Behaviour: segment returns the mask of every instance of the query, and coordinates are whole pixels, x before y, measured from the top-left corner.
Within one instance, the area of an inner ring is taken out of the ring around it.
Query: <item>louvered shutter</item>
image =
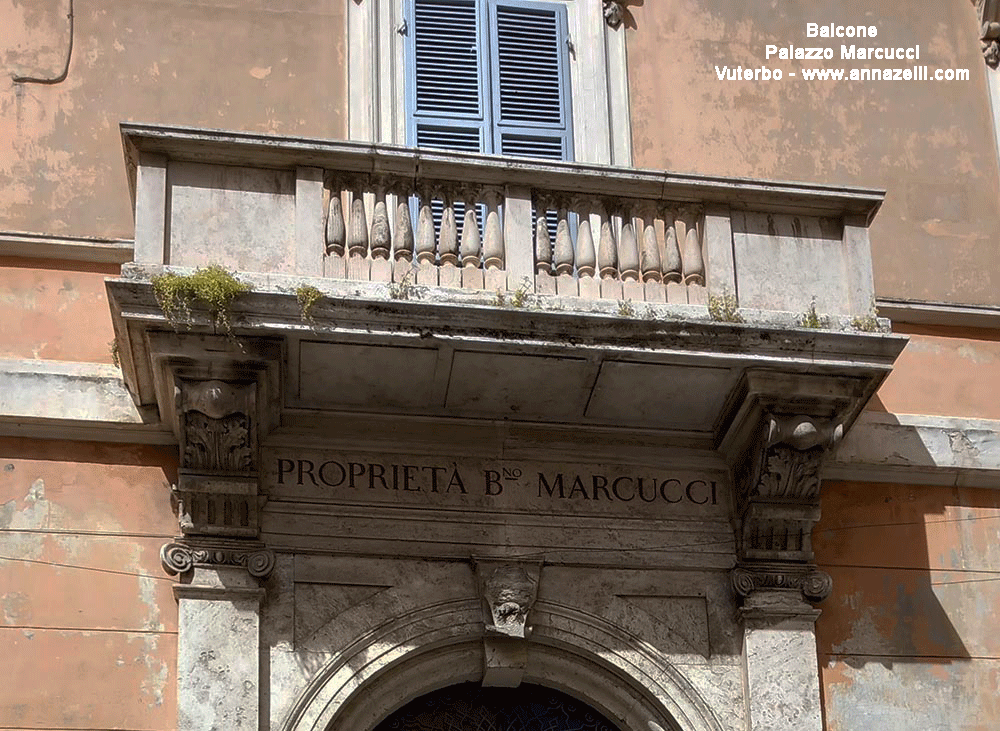
[[[408,34],[408,69],[407,98],[410,144],[422,147],[550,159],[573,159],[570,119],[566,11],[561,3],[524,0],[410,0],[408,18],[413,31]]]
[[[493,123],[493,148],[496,154],[562,160],[573,159],[568,87],[568,50],[565,7],[560,3],[530,2],[523,0],[496,0],[490,3],[489,17],[491,74],[491,100]]]
[[[408,39],[408,56],[409,78],[407,86],[409,137],[410,143],[420,147],[473,152],[488,152],[491,141],[488,135],[489,105],[484,103],[486,97],[483,80],[488,63],[483,46],[485,14],[478,0],[412,0],[410,19],[412,30]]]

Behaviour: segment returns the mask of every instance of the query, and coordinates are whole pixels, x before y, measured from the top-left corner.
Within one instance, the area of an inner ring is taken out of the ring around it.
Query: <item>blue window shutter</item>
[[[485,14],[480,0],[410,0],[407,8],[410,31],[407,41],[407,90],[408,142],[414,146],[470,152],[487,152],[490,144],[488,129],[489,106],[484,82],[488,61],[483,48],[483,27]]]
[[[489,0],[489,47],[491,74],[491,102],[493,121],[493,147],[496,154],[562,160],[573,159],[569,89],[568,50],[565,7],[558,3],[523,0]]]

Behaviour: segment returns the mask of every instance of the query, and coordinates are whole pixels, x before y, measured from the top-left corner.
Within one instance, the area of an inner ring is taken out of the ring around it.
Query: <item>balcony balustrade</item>
[[[745,311],[800,314],[810,310],[846,320],[871,313],[873,297],[868,227],[883,197],[876,190],[710,177],[352,143],[291,139],[187,129],[123,125],[125,146],[132,173],[136,211],[136,263],[190,268],[214,264],[243,272],[427,287],[475,291],[559,296],[570,310],[580,300],[647,302],[656,312],[661,304],[706,307],[716,296]]]

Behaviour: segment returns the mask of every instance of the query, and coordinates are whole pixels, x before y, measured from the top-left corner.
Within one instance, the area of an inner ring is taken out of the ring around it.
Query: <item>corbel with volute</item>
[[[223,343],[221,348],[198,340],[160,333],[152,342],[156,356],[160,407],[165,418],[173,426],[179,445],[178,479],[172,490],[177,509],[180,535],[161,549],[161,560],[164,570],[187,581],[195,568],[243,568],[255,579],[265,579],[274,567],[275,556],[259,538],[260,514],[264,498],[259,489],[261,439],[275,423],[278,384],[276,350],[271,343]]]

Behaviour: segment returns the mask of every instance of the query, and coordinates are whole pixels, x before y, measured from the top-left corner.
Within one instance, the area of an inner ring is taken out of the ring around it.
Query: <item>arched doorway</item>
[[[392,714],[378,725],[374,731],[621,731],[599,712],[586,704],[560,691],[537,685],[523,684],[516,688],[488,688],[475,683],[463,683],[443,688],[415,699]]]

